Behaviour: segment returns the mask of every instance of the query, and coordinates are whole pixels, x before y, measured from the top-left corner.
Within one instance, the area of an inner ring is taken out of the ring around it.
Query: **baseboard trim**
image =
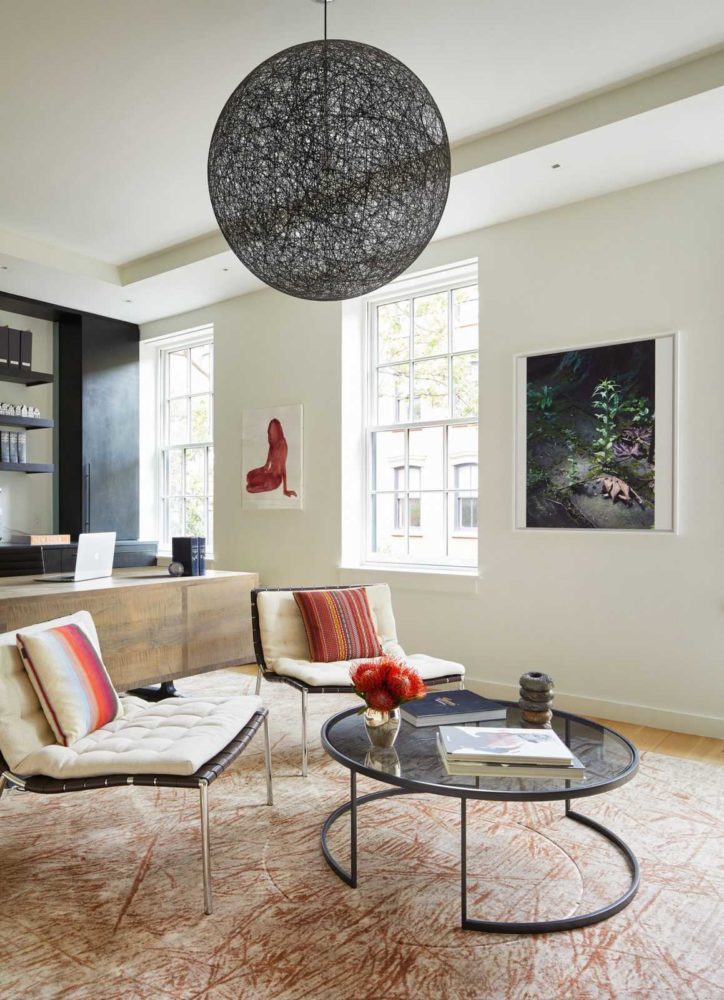
[[[640,705],[587,697],[555,690],[555,707],[586,716],[591,716],[705,737],[724,738],[724,719],[680,712]],[[506,700],[517,700],[519,695],[518,686],[488,681],[467,675],[466,686],[488,697],[496,697]]]

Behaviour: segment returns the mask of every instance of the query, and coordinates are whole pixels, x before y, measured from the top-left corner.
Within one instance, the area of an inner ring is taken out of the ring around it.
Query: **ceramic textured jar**
[[[521,718],[524,725],[550,728],[552,716],[551,707],[554,695],[554,682],[550,676],[542,672],[532,671],[522,675],[519,682],[520,686],[520,694],[519,705],[521,712]]]

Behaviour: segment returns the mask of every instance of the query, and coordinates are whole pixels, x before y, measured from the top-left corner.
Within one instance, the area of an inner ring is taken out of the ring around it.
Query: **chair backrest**
[[[16,769],[28,755],[57,742],[44,714],[42,707],[23,665],[16,643],[17,632],[39,632],[66,624],[76,624],[84,630],[100,654],[98,638],[93,619],[88,611],[80,611],[75,614],[0,634],[0,753],[12,771]]]
[[[293,595],[297,591],[350,589],[349,585],[322,587],[272,588],[257,588],[251,593],[253,638],[257,662],[263,669],[274,671],[276,663],[281,657],[296,660],[309,660],[309,647],[302,617]],[[398,642],[390,589],[387,584],[375,584],[363,587],[367,593],[377,632],[383,647]]]

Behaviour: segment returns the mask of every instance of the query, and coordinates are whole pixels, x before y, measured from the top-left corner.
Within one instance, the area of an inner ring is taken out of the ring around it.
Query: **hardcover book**
[[[571,764],[567,765],[504,763],[491,763],[451,760],[445,752],[441,741],[438,736],[438,748],[447,773],[453,776],[469,776],[485,778],[517,778],[521,777],[547,779],[554,778],[568,780],[582,780],[585,776],[586,768],[575,755]]]
[[[507,710],[505,706],[467,690],[430,692],[421,699],[405,703],[401,707],[401,717],[412,725],[418,727],[446,724],[461,724],[478,721],[505,719]]]
[[[20,331],[9,327],[8,332],[8,361],[11,366],[20,366]]]
[[[477,762],[502,763],[571,765],[574,755],[553,730],[544,729],[455,726],[440,726],[440,734],[445,753],[450,760],[464,760]]]
[[[18,464],[18,434],[15,432],[9,432],[9,456],[10,454],[9,462]]]
[[[8,347],[9,329],[7,325],[4,326],[0,325],[0,365],[8,365]]]
[[[0,434],[0,460],[5,463],[10,463],[10,453],[9,432],[3,430]]]

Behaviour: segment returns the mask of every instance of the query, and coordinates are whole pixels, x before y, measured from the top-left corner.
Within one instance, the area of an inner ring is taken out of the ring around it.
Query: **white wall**
[[[0,472],[0,533],[3,541],[9,541],[9,528],[31,533],[51,533],[53,529],[53,476],[46,474],[27,475],[13,472]],[[53,372],[53,322],[0,311],[0,324],[33,332],[32,364],[34,371]],[[53,418],[53,386],[49,385],[28,388],[21,384],[0,381],[0,402],[38,406],[42,417]],[[53,430],[34,430],[27,432],[27,454],[29,462],[48,463],[53,461]]]
[[[489,693],[512,695],[519,674],[533,667],[549,671],[556,680],[559,706],[688,731],[724,735],[723,610],[721,563],[724,546],[724,294],[724,166],[717,166],[515,221],[432,245],[418,264],[423,268],[478,256],[480,271],[480,466],[484,488],[480,501],[480,579],[467,589],[444,579],[393,577],[394,599],[402,645],[462,661]],[[144,338],[212,321],[216,330],[217,566],[258,570],[266,584],[328,583],[338,579],[341,524],[341,305],[299,302],[269,290],[143,327]],[[514,531],[513,526],[514,354],[580,345],[680,330],[678,534],[648,534]],[[297,402],[305,404],[305,509],[300,512],[241,512],[239,442],[242,407]]]

